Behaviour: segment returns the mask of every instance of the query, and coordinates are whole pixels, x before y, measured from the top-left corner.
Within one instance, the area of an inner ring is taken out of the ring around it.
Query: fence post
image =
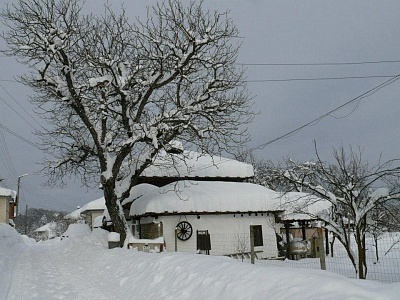
[[[322,228],[317,228],[318,236],[318,244],[320,260],[320,265],[322,270],[326,270],[326,265],[325,256],[326,256],[324,248],[323,230]]]
[[[251,264],[254,264],[255,262],[254,244],[254,230],[253,225],[250,225],[250,243],[251,259]]]
[[[285,226],[286,243],[286,258],[289,258],[290,256],[289,250],[290,236],[289,227],[290,229],[290,224],[289,222],[285,222],[284,226]]]
[[[175,228],[175,252],[177,252],[177,236],[178,230],[179,229]]]
[[[326,249],[324,250],[327,252],[325,252],[327,256],[330,254],[329,247],[329,232],[327,228],[325,228],[325,245]]]

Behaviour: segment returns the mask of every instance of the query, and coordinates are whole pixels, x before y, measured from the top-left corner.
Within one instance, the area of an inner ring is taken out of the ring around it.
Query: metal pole
[[[20,199],[20,182],[22,177],[27,176],[28,176],[28,174],[24,174],[18,177],[17,192],[15,206],[15,213],[16,211],[15,220],[14,218],[15,229],[17,229],[18,211]]]

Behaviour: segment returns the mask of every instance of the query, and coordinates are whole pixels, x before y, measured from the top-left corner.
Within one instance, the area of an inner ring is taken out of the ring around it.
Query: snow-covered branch
[[[48,122],[48,128],[39,134],[43,137],[43,147],[57,159],[47,161],[45,165],[52,181],[59,179],[69,173],[80,176],[83,183],[102,183],[107,205],[128,197],[130,188],[135,185],[141,173],[157,154],[174,140],[178,139],[202,152],[213,153],[224,150],[228,151],[245,143],[249,139],[245,126],[252,118],[250,96],[245,87],[243,70],[237,67],[236,60],[240,46],[238,31],[227,13],[204,11],[201,2],[190,2],[187,7],[180,0],[162,1],[150,8],[146,20],[131,21],[123,6],[119,14],[106,5],[104,15],[83,14],[84,1],[68,0],[17,0],[16,4],[8,7],[1,13],[9,30],[2,35],[9,47],[3,53],[12,56],[16,56],[33,71],[22,78],[23,82],[33,88],[36,93],[32,99],[41,114]],[[110,214],[118,219],[119,209],[115,206],[109,208]]]

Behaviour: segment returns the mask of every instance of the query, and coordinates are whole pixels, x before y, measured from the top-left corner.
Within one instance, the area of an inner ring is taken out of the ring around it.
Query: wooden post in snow
[[[326,265],[325,256],[326,256],[324,248],[323,230],[322,228],[317,228],[318,236],[318,244],[320,260],[320,265],[322,270],[326,270]]]
[[[177,252],[177,238],[178,230],[179,229],[175,228],[175,252]]]
[[[286,258],[289,258],[290,256],[289,249],[290,237],[289,226],[290,228],[290,223],[286,222],[285,222],[284,226],[285,226],[286,244]]]
[[[254,264],[255,263],[255,259],[254,244],[254,229],[253,225],[250,225],[250,243],[251,259],[251,264]]]
[[[325,228],[325,245],[326,255],[329,255],[330,254],[329,247],[329,232],[327,228]]]

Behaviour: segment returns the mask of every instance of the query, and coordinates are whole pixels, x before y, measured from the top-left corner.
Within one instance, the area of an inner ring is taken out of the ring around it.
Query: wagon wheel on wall
[[[185,241],[189,239],[192,235],[193,231],[192,227],[190,223],[186,221],[182,221],[177,224],[176,229],[177,238],[183,241]]]

